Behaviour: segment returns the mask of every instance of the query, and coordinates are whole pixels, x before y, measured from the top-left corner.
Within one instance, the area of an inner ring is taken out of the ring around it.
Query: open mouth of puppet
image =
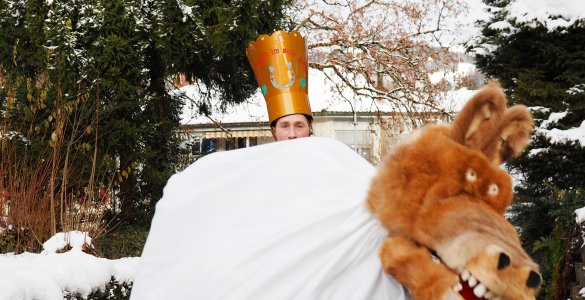
[[[469,300],[481,300],[485,299],[494,300],[503,300],[503,299],[491,291],[483,284],[476,279],[468,270],[464,270],[459,277],[460,280],[459,293],[464,299]]]

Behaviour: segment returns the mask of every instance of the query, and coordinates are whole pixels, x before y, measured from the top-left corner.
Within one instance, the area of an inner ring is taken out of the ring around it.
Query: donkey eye
[[[497,184],[491,184],[488,188],[488,195],[492,196],[496,196],[499,192],[499,188]]]
[[[468,169],[466,173],[466,179],[471,182],[473,182],[477,180],[477,175],[474,170],[470,169]]]

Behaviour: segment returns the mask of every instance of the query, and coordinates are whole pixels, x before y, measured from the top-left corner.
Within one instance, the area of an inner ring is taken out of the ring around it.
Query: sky
[[[64,290],[74,291],[86,295],[108,283],[111,276],[122,282],[130,281],[135,278],[140,258],[134,257],[111,260],[83,253],[80,249],[82,244],[90,241],[84,233],[72,232],[67,234],[59,233],[44,244],[44,251],[40,253],[0,254],[0,299],[4,300],[51,299],[62,299]],[[512,14],[523,20],[539,20],[552,29],[572,24],[577,18],[585,18],[585,1],[567,0],[519,0],[512,8]],[[578,127],[565,130],[549,129],[542,126],[536,130],[545,134],[555,141],[570,140],[577,140],[585,144],[585,121]],[[243,109],[247,110],[247,117],[253,116],[258,120],[267,120],[261,96],[257,94]],[[343,105],[315,101],[323,97],[316,96],[311,99],[314,111],[322,108],[344,110],[344,106],[337,107],[333,105]],[[469,0],[471,7],[471,18],[474,19],[482,15],[480,0]],[[72,249],[64,253],[55,253],[56,249],[62,248],[66,236],[70,240]],[[565,112],[552,112],[545,125],[557,120]],[[576,211],[578,223],[585,221],[585,207]],[[239,108],[223,117],[226,122],[231,121],[230,117],[239,116],[241,108]],[[189,122],[202,122],[196,117],[187,115],[183,118]],[[165,193],[189,193],[189,188],[183,190],[165,190]],[[563,19],[549,20],[549,15],[563,15]],[[188,270],[184,273],[172,274],[178,277],[189,276]],[[178,237],[179,241],[170,247],[181,247],[180,239],[186,237]],[[315,89],[314,92],[323,95],[327,91]],[[319,86],[319,78],[315,75],[316,82],[313,86]],[[459,98],[466,99],[470,94],[466,93]],[[155,245],[160,242],[155,240],[151,242]],[[172,299],[172,294],[168,293],[169,299]],[[546,149],[534,150],[537,151],[546,151]]]

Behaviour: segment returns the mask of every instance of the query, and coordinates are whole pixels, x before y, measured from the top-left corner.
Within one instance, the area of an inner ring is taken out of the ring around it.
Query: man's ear
[[[275,127],[273,126],[270,127],[271,133],[272,135],[275,140],[276,140],[275,129]]]

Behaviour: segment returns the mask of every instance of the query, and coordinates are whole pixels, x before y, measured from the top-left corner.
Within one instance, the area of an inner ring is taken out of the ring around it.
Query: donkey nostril
[[[526,284],[528,288],[534,288],[538,287],[541,283],[541,275],[538,273],[534,271],[530,271]]]
[[[498,270],[500,270],[510,265],[510,257],[506,254],[502,252],[499,257],[498,262],[498,267],[497,265]]]

